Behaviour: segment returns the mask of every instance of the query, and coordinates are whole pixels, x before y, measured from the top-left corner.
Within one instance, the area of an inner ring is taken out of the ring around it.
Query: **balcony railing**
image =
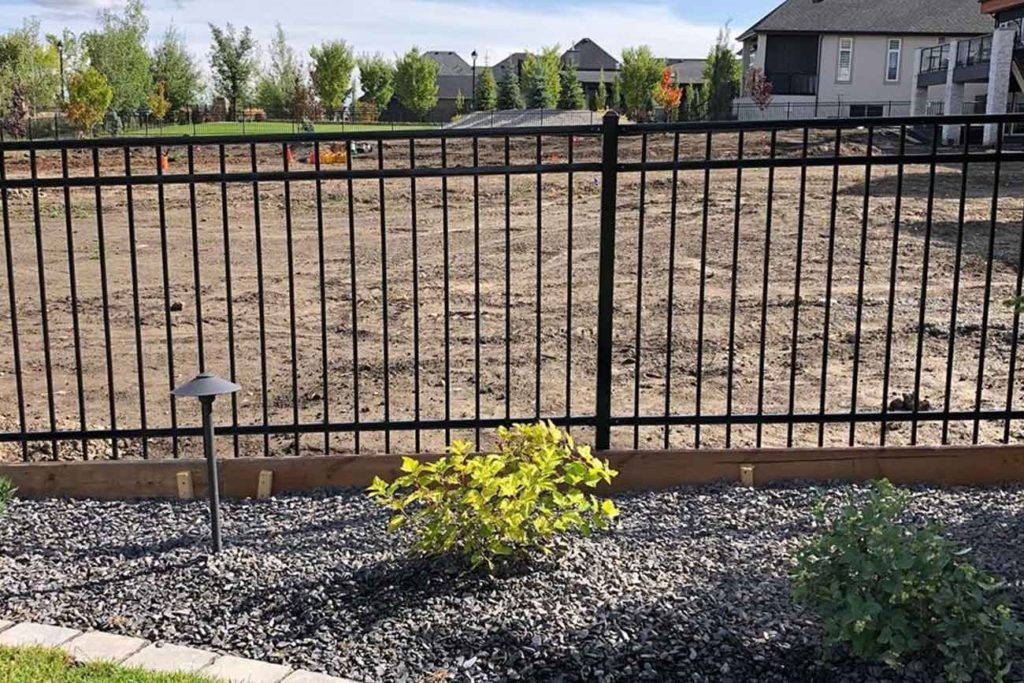
[[[971,66],[990,62],[992,49],[992,35],[985,35],[958,43],[957,58],[957,66]]]
[[[949,62],[950,44],[945,44],[921,50],[921,55],[920,74],[943,72],[947,71]]]
[[[766,75],[772,85],[772,92],[777,95],[817,95],[817,73],[802,73],[770,72]]]

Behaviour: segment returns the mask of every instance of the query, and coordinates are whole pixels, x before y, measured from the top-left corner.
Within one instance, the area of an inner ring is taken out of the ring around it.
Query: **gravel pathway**
[[[786,575],[789,553],[810,528],[812,502],[820,496],[838,498],[850,487],[794,486],[753,490],[723,485],[619,496],[622,521],[610,532],[588,539],[574,539],[552,557],[508,570],[497,579],[466,575],[450,564],[409,561],[403,557],[404,539],[383,534],[386,515],[357,491],[224,503],[226,553],[213,559],[207,555],[206,503],[58,501],[15,501],[0,523],[0,618],[49,622],[79,628],[93,628],[202,647],[368,681],[571,681],[859,681],[897,680],[882,668],[843,659],[821,662],[819,632],[810,618],[790,605]],[[1016,614],[1024,614],[1024,487],[994,489],[914,489],[913,513],[946,523],[950,534],[974,549],[973,559],[1011,582]],[[920,664],[900,680],[934,680]],[[1018,663],[1009,680],[1024,680],[1024,665]]]

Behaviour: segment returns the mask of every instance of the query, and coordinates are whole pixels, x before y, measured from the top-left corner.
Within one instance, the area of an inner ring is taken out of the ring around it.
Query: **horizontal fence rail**
[[[1021,388],[1016,365],[1024,256],[1024,154],[1002,135],[1024,124],[1019,115],[625,125],[611,114],[600,125],[6,142],[0,145],[4,308],[0,321],[0,459],[157,458],[199,456],[199,405],[170,397],[169,390],[203,369],[240,382],[243,391],[216,403],[217,429],[236,456],[438,451],[456,437],[486,448],[497,425],[545,418],[566,426],[599,448],[767,447],[1002,443],[1024,438]],[[978,144],[986,126],[996,146]]]

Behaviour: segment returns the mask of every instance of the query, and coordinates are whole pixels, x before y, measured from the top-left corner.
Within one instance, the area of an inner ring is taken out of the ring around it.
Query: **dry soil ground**
[[[874,166],[865,215],[865,167],[815,168],[744,169],[737,203],[737,171],[726,168],[709,173],[705,243],[702,239],[705,178],[703,170],[679,171],[674,198],[672,173],[622,174],[619,180],[613,411],[619,415],[663,415],[667,385],[672,414],[694,414],[699,373],[703,414],[726,413],[730,364],[733,369],[732,412],[757,413],[764,340],[763,412],[818,412],[824,348],[828,350],[825,403],[830,412],[872,411],[914,387],[917,340],[922,339],[921,397],[936,408],[974,409],[988,266],[992,269],[981,407],[1005,407],[1014,317],[1004,302],[1018,287],[1024,191],[1020,164],[1003,163],[990,263],[994,167],[977,161],[967,171],[951,383],[946,382],[963,168],[958,162],[936,166],[929,248],[929,164]],[[450,336],[450,415],[473,417],[478,396],[483,417],[526,416],[594,413],[600,182],[596,173],[574,173],[570,210],[567,174],[545,174],[538,204],[536,175],[495,176],[480,177],[478,206],[472,177],[448,178],[446,205],[439,178],[395,179],[356,179],[350,192],[344,179],[321,182],[326,319],[322,318],[316,184],[309,181],[281,182],[260,183],[258,235],[251,182],[226,184],[201,182],[194,189],[206,368],[229,375],[226,268],[230,264],[239,422],[262,422],[261,365],[265,362],[270,422],[289,425],[294,419],[291,320],[295,321],[297,415],[300,422],[333,421],[379,421],[385,415],[384,303],[388,312],[388,416],[405,421],[415,417],[414,323],[418,317],[419,403],[423,420],[445,416],[445,325]],[[68,259],[75,261],[86,427],[109,427],[111,394],[119,428],[140,426],[139,352],[135,337],[130,219],[135,233],[145,419],[149,427],[170,425],[166,315],[170,316],[175,382],[198,368],[190,187],[182,183],[165,187],[166,233],[161,232],[157,187],[134,185],[131,220],[124,183],[101,189],[103,244],[99,242],[94,188],[53,189],[12,191],[8,206],[28,429],[45,430],[49,425],[38,264],[45,275],[56,426],[70,430],[80,426]],[[0,431],[18,431],[18,413],[6,270],[0,322]],[[883,393],[891,264],[898,203],[898,237],[888,396]],[[114,386],[108,382],[100,266],[106,269]],[[448,166],[472,165],[472,142],[451,139],[446,153]],[[425,139],[416,144],[417,167],[440,166],[439,142]],[[548,137],[539,153],[545,164],[567,160],[567,139]],[[385,167],[407,167],[408,144],[396,141],[384,144]],[[133,173],[151,174],[156,165],[153,148],[131,149]],[[99,155],[104,176],[124,173],[124,150],[112,149]],[[702,369],[697,369],[702,248],[706,248]],[[535,163],[536,142],[513,138],[511,163]],[[679,156],[699,160],[705,153],[705,136],[683,135]],[[261,239],[266,351],[261,346],[256,240]],[[282,168],[281,148],[262,144],[257,151],[261,171]],[[733,133],[714,136],[713,157],[734,158],[739,140]],[[842,155],[864,154],[868,146],[864,131],[844,132]],[[217,171],[217,147],[205,145],[194,152],[198,172]],[[599,140],[579,137],[574,143],[575,160],[597,161]],[[648,159],[671,159],[672,136],[651,136]],[[832,155],[834,136],[817,132],[810,137],[810,157]],[[802,154],[799,133],[783,133],[776,154],[790,158]],[[758,133],[745,138],[745,157],[769,155],[768,136]],[[70,152],[71,176],[92,175],[89,151]],[[502,163],[503,143],[481,141],[480,164]],[[249,170],[249,149],[228,147],[227,170]],[[60,176],[60,155],[40,151],[39,176]],[[476,372],[475,255],[479,254],[480,372]],[[7,152],[8,178],[30,173],[26,154]],[[732,426],[731,445],[755,444],[755,426]],[[849,423],[825,426],[824,443],[847,443]],[[357,316],[359,406],[354,407],[353,306]],[[856,443],[878,443],[879,425],[862,423],[855,431]],[[640,446],[661,446],[663,429],[645,426],[638,433]],[[899,146],[894,135],[877,133],[872,153],[889,154]],[[971,440],[972,422],[953,422],[949,439],[959,444]],[[702,444],[725,445],[727,428],[704,426]],[[383,451],[383,434],[367,431],[360,439],[363,452]],[[817,444],[817,424],[797,425],[795,443]],[[786,426],[765,426],[765,445],[785,445]],[[413,432],[392,432],[392,451],[415,448]],[[693,427],[671,428],[671,445],[693,445]],[[622,142],[622,161],[639,160],[641,141],[632,137]],[[538,266],[540,277],[540,396],[536,395]],[[921,423],[919,441],[938,442],[942,423]],[[335,453],[354,449],[352,434],[334,434],[329,445]],[[983,442],[1002,439],[1003,422],[981,423]],[[186,170],[185,149],[172,148],[168,174]],[[261,436],[239,439],[242,455],[263,453]],[[910,441],[909,423],[888,429],[889,444]],[[147,445],[153,458],[170,454],[170,441],[152,438]],[[178,424],[196,424],[196,406],[179,403]],[[303,453],[323,449],[322,433],[301,437]],[[272,437],[271,452],[293,452],[291,435]],[[853,391],[858,310],[862,318],[857,390]],[[288,209],[291,221],[294,303],[289,296]],[[441,448],[445,434],[423,432],[422,449]],[[506,294],[510,309],[510,377],[506,378]],[[767,306],[762,307],[771,184]],[[166,306],[161,252],[166,239],[170,309]],[[632,427],[613,432],[614,445],[633,445]],[[377,167],[376,150],[355,160],[356,169]],[[81,457],[81,444],[64,442],[59,457]],[[52,457],[48,441],[30,446],[32,458]],[[327,385],[322,384],[322,324],[326,324]],[[670,262],[674,273],[671,331],[667,322]],[[350,218],[354,239],[356,289],[351,290]],[[89,457],[106,457],[110,444],[92,441]],[[217,403],[218,421],[231,422],[230,401]],[[827,296],[830,238],[834,234],[832,292]],[[38,200],[42,257],[38,254],[33,202]],[[120,453],[137,456],[142,443],[125,440]],[[448,240],[448,310],[445,306],[445,226]],[[642,283],[639,346],[636,337],[638,282]],[[386,239],[386,296],[382,279],[382,228]],[[413,238],[417,241],[418,291],[414,293]],[[74,248],[69,253],[65,217],[70,210]],[[18,444],[4,444],[4,458],[20,457]],[[794,317],[798,318],[795,360],[791,363]],[[1022,400],[1019,380],[1011,391],[1016,406]],[[729,326],[735,280],[735,328]],[[193,453],[198,444],[187,438],[182,452]],[[925,291],[924,327],[917,320]],[[643,189],[642,260],[639,216]],[[825,342],[826,303],[832,317]],[[832,232],[833,182],[837,190]],[[863,264],[863,297],[857,297]],[[1022,437],[1014,422],[1010,439]]]

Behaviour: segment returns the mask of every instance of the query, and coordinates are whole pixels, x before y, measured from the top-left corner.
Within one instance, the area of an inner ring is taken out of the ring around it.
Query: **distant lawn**
[[[63,651],[43,648],[14,648],[0,647],[0,682],[9,683],[213,683],[214,679],[187,674],[152,673],[136,669],[129,669],[108,664],[74,664]]]
[[[230,135],[255,134],[273,134],[301,132],[301,127],[290,122],[276,121],[266,122],[221,122],[196,124],[195,128],[190,124],[178,124],[159,126],[125,128],[122,135],[129,136],[144,135],[153,136]],[[388,123],[369,124],[347,123],[316,123],[314,127],[315,132],[361,132],[399,130],[420,130],[434,128],[437,124],[424,123],[420,124]]]

